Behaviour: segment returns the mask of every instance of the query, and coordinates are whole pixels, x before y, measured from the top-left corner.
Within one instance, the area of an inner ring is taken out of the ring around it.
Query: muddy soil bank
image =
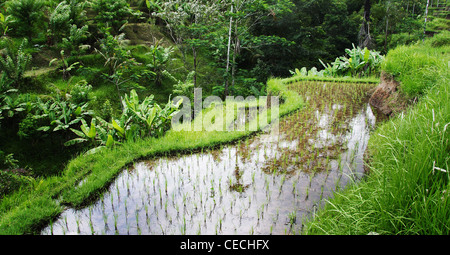
[[[369,101],[370,104],[381,112],[388,117],[394,116],[400,113],[406,109],[408,105],[408,99],[401,91],[401,83],[395,80],[395,78],[391,75],[383,72],[381,76],[381,81],[378,87],[374,91]]]

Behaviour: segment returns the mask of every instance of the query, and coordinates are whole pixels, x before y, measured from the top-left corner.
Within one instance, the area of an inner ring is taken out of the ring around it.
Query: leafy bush
[[[49,34],[53,36],[55,43],[59,42],[69,29],[72,21],[70,15],[70,6],[65,2],[67,1],[61,1],[63,2],[59,3],[50,15],[49,20]]]
[[[33,179],[33,178],[29,176],[30,172],[24,169],[19,169],[18,161],[15,159],[13,154],[7,154],[0,150],[0,200],[4,196],[16,190],[25,185],[29,184]]]
[[[14,33],[20,36],[27,36],[30,40],[36,33],[38,27],[42,24],[44,12],[42,10],[44,6],[44,1],[40,0],[13,0],[8,2],[7,7],[7,11],[11,16],[11,20],[10,24],[13,29]]]
[[[69,5],[70,9],[69,16],[71,20],[71,24],[80,27],[84,26],[84,22],[86,21],[86,12],[85,8],[89,3],[89,1],[81,0],[65,0],[66,4]]]
[[[4,58],[0,56],[0,69],[12,85],[16,87],[19,87],[22,81],[23,75],[27,67],[31,60],[31,55],[25,52],[24,49],[28,42],[25,38],[17,50],[14,47],[12,42],[7,46]]]
[[[66,38],[62,38],[62,47],[68,51],[72,56],[75,55],[79,55],[85,52],[89,49],[90,49],[90,45],[87,45],[83,44],[87,39],[89,34],[88,30],[88,26],[86,25],[79,28],[76,24],[72,24],[74,25],[70,26],[69,33]]]
[[[173,77],[171,79],[177,82],[174,86],[173,94],[176,96],[185,96],[189,98],[192,103],[194,100],[194,86],[193,79],[194,73],[192,70],[187,76],[187,77],[184,82],[180,80],[178,80]]]
[[[87,81],[83,80],[74,85],[74,86],[71,90],[70,94],[71,98],[70,97],[71,102],[72,102],[77,105],[81,105],[87,103],[91,100],[90,94],[92,91],[92,86],[87,83]]]
[[[0,94],[0,121],[4,118],[12,118],[18,114],[25,111],[30,108],[30,103],[28,103],[26,99],[26,95],[18,95],[16,89],[10,89]]]
[[[150,50],[146,55],[150,56],[151,62],[146,66],[153,72],[154,76],[154,81],[157,86],[159,86],[162,84],[162,80],[164,76],[172,76],[168,73],[167,69],[167,65],[171,59],[171,55],[174,53],[173,47],[163,48],[165,47],[159,46],[157,42],[156,45],[151,45]]]
[[[48,134],[52,132],[64,131],[68,130],[73,127],[77,126],[82,120],[88,116],[93,115],[93,112],[87,109],[88,103],[75,104],[75,103],[64,100],[59,96],[55,98],[51,98],[45,102],[38,97],[37,102],[33,103],[33,108],[32,117],[40,123],[38,126],[37,131],[39,131],[43,134]]]
[[[170,129],[172,117],[176,114],[181,103],[181,101],[176,105],[169,101],[163,109],[153,101],[153,95],[146,97],[141,103],[135,90],[132,90],[129,96],[127,94],[122,101],[123,111],[119,120],[113,119],[110,123],[98,117],[92,118],[90,125],[82,118],[81,130],[71,129],[78,137],[65,143],[66,147],[81,143],[88,143],[90,147],[95,147],[87,152],[94,153],[101,149],[119,144],[126,141],[147,137],[158,137],[163,135],[166,131]]]
[[[105,62],[105,66],[108,66],[109,72],[102,75],[114,84],[117,90],[119,98],[121,98],[120,90],[130,84],[126,83],[130,81],[129,76],[134,74],[132,67],[140,64],[133,58],[132,59],[131,51],[125,47],[128,42],[125,38],[125,34],[122,34],[114,36],[109,32],[110,28],[107,28],[103,30],[105,37],[99,40],[100,46],[100,50],[96,49],[97,52],[104,58]],[[140,88],[140,84],[133,83],[132,85]]]
[[[125,0],[94,0],[93,3],[93,8],[97,14],[95,18],[99,26],[104,27],[112,27],[114,31],[113,33],[118,33],[120,29],[123,25],[127,23],[127,19],[132,13],[132,11],[128,4]]]
[[[114,73],[115,70],[124,63],[131,57],[131,52],[126,49],[128,42],[125,38],[125,34],[121,34],[114,36],[110,33],[110,29],[108,28],[103,30],[105,37],[99,40],[100,48],[97,52],[104,58],[105,62],[105,66],[109,67],[110,74]]]
[[[336,58],[335,62],[331,64],[326,65],[320,60],[325,69],[325,75],[334,77],[339,76],[347,76],[356,77],[369,76],[378,73],[382,62],[383,62],[384,58],[379,52],[375,51],[371,51],[366,48],[362,49],[353,45],[353,49],[345,49],[347,55]]]
[[[11,169],[16,169],[19,167],[17,163],[18,163],[18,160],[14,159],[14,155],[12,154],[6,154],[2,151],[0,149],[0,170]]]
[[[40,136],[39,135],[38,127],[39,128],[40,127],[38,121],[32,114],[28,114],[19,124],[19,129],[17,133],[18,137],[22,139],[29,139]]]

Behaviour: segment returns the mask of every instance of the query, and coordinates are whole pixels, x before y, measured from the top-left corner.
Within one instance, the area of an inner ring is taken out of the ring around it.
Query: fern
[[[24,48],[28,41],[27,39],[24,39],[19,47],[15,53],[13,47],[9,43],[6,49],[5,57],[0,57],[0,70],[2,70],[7,79],[9,79],[13,86],[18,87],[22,81],[24,73],[27,67],[31,60],[31,55],[25,52]]]

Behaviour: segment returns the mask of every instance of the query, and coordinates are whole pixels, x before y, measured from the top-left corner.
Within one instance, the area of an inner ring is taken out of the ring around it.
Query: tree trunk
[[[427,3],[425,16],[424,31],[423,43],[425,41],[426,33],[426,28],[428,16],[429,0],[427,0]]]
[[[236,21],[235,24],[235,39],[233,56],[232,63],[232,82],[231,87],[234,87],[235,83],[236,65],[236,58],[240,51],[240,42],[238,34],[238,26]]]
[[[387,47],[388,33],[389,19],[387,15],[386,18],[386,25],[385,38],[385,42],[384,49],[387,54]]]
[[[195,45],[194,47],[192,47],[193,54],[193,58],[194,74],[193,78],[194,88],[198,87],[197,86],[197,60],[198,62],[197,57],[197,53]]]
[[[230,59],[231,41],[232,31],[233,17],[230,17],[230,22],[228,40],[227,59],[226,67],[225,82],[225,89],[224,93],[226,98],[228,96],[229,78],[229,73]],[[231,7],[231,13],[235,12],[234,11],[234,0]]]
[[[370,33],[370,22],[371,8],[372,4],[370,0],[365,0],[364,9],[364,17],[363,22],[359,35],[359,44],[360,48],[364,48],[366,47],[370,49],[372,48],[372,39]]]
[[[389,15],[390,1],[387,2],[386,13],[386,20],[385,37],[385,41],[384,50],[387,55],[387,43],[388,37],[389,21]]]

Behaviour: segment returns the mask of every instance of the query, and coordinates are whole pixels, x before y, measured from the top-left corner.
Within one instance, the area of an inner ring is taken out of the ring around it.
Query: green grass
[[[398,80],[402,82],[401,90],[411,97],[419,96],[424,94],[426,90],[437,84],[440,77],[448,75],[448,64],[450,45],[442,47],[432,47],[432,42],[437,39],[433,39],[427,42],[424,46],[422,42],[409,46],[401,46],[389,52],[383,65],[384,71],[393,75]]]
[[[441,63],[450,60],[448,48],[431,48],[428,43],[424,45],[402,46],[390,52],[387,56],[385,71],[390,72],[400,81],[403,90],[417,96],[419,92],[425,96],[419,98],[419,103],[405,113],[380,126],[371,137],[368,147],[370,174],[362,181],[336,193],[304,228],[304,234],[314,234],[365,235],[371,232],[382,234],[427,235],[431,234],[444,235],[450,234],[450,201],[449,197],[450,161],[449,151],[450,115],[450,83],[448,68]]]
[[[38,230],[53,218],[57,217],[63,209],[63,205],[69,205],[75,207],[79,207],[88,203],[99,197],[106,188],[120,172],[124,168],[137,160],[173,153],[196,151],[205,148],[210,148],[239,140],[255,132],[249,131],[219,132],[176,132],[171,130],[163,137],[158,139],[154,138],[132,142],[128,142],[120,146],[91,155],[82,155],[70,161],[61,175],[47,178],[39,178],[31,184],[5,197],[0,203],[0,234],[17,234],[32,233],[36,234]],[[296,93],[289,91],[283,84],[283,80],[274,80],[268,86],[269,90],[276,86],[284,102],[280,107],[279,111],[281,116],[288,114],[300,108],[303,104],[301,97]],[[54,199],[58,199],[62,202],[58,203]]]

